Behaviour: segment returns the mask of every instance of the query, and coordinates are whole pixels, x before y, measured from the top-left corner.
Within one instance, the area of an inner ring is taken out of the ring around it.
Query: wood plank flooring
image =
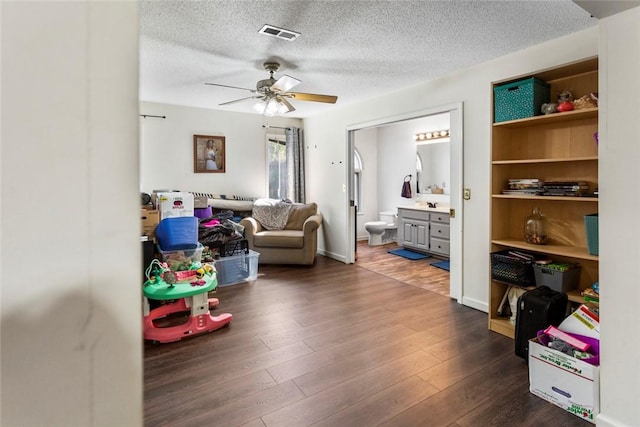
[[[362,241],[358,241],[356,265],[386,276],[420,288],[434,292],[444,296],[449,296],[450,282],[449,272],[429,265],[435,262],[442,261],[442,259],[432,256],[428,258],[419,260],[411,260],[395,255],[389,254],[388,251],[401,248],[395,243],[376,246],[369,246],[366,240]]]
[[[212,313],[231,312],[234,317],[229,327],[204,335],[169,344],[144,344],[144,417],[146,426],[243,426],[247,427],[296,426],[448,426],[452,427],[489,426],[587,426],[591,424],[529,394],[527,365],[513,354],[513,341],[488,330],[486,314],[458,304],[447,297],[363,268],[361,261],[349,265],[319,256],[314,267],[260,265],[258,281],[221,288],[216,292],[221,304]]]

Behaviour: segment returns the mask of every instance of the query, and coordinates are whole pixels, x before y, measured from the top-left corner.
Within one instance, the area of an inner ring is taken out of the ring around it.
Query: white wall
[[[2,38],[1,87],[2,93],[1,130],[0,290],[1,426],[142,426],[141,264],[138,177],[138,65],[137,3],[131,2],[0,2]]]
[[[601,414],[597,420],[597,426],[637,426],[640,419],[640,312],[638,305],[640,298],[640,225],[637,214],[640,206],[637,197],[640,178],[640,148],[639,142],[640,129],[638,100],[640,92],[640,6],[600,21],[599,60],[600,125],[599,130],[599,185],[600,195],[599,210],[600,286],[602,291],[601,316]]]
[[[382,126],[378,128],[378,171],[379,175],[378,182],[378,211],[397,211],[397,207],[401,205],[412,205],[416,196],[415,182],[416,174],[416,149],[411,124],[407,123],[394,124],[396,125]],[[402,188],[406,175],[412,175],[410,180],[412,195],[410,199],[401,197]]]
[[[141,129],[141,148],[142,162],[141,191],[148,192],[158,189],[205,192],[217,194],[263,197],[267,195],[266,159],[266,134],[277,130],[262,128],[266,121],[262,115],[230,112],[145,102],[140,102],[140,114],[166,116],[166,119],[146,117],[140,119]],[[194,173],[193,160],[193,135],[225,136],[226,166],[226,173]],[[282,127],[291,126],[302,127],[302,120],[278,117],[268,119],[268,125]]]
[[[327,221],[324,225],[327,238],[319,248],[329,255],[345,261],[349,240],[347,225],[347,194],[342,190],[348,179],[345,158],[348,154],[348,149],[345,129],[355,127],[360,124],[426,110],[460,102],[464,102],[464,186],[472,188],[472,198],[464,203],[465,214],[463,251],[464,257],[463,282],[463,298],[472,301],[474,306],[487,308],[489,269],[489,227],[491,98],[491,82],[521,75],[526,75],[538,70],[597,55],[597,28],[594,27],[547,43],[508,55],[449,76],[359,104],[335,109],[328,113],[305,120],[307,143],[314,144],[319,141],[323,142],[319,159],[326,164],[326,178],[321,185],[309,188],[310,195],[322,206]]]
[[[361,205],[357,220],[357,228],[356,235],[358,239],[368,239],[368,233],[364,227],[365,222],[378,221],[379,216],[378,199],[378,179],[379,175],[378,164],[378,132],[376,128],[370,128],[355,132],[354,137],[354,146],[358,151],[361,157],[362,162],[361,181]]]

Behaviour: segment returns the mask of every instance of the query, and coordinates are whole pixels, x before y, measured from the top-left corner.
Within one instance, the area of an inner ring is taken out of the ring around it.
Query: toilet
[[[368,244],[371,246],[381,245],[394,242],[397,237],[397,217],[396,212],[388,211],[386,212],[380,212],[380,221],[367,222],[364,225],[365,230],[369,233],[369,237]]]

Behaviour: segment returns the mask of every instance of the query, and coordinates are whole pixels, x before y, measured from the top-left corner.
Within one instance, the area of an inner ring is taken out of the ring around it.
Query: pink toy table
[[[147,281],[144,285],[144,312],[143,325],[144,339],[160,343],[175,342],[187,337],[214,331],[228,325],[232,319],[232,314],[224,313],[217,316],[211,316],[209,307],[214,307],[218,304],[218,300],[214,298],[208,298],[208,292],[216,288],[217,284],[216,273],[205,275],[201,280],[191,283],[177,283],[170,286],[161,280],[155,282]],[[165,327],[158,327],[154,321],[176,313],[190,311],[190,316],[186,323]],[[148,299],[159,300],[176,300],[151,310],[150,311]]]

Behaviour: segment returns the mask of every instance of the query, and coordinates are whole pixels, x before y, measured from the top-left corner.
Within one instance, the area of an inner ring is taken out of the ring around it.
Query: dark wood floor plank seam
[[[437,363],[436,359],[418,349],[404,356],[336,384],[276,412],[266,415],[263,419],[267,426],[305,426],[322,420],[336,413],[357,403],[370,396],[396,384]]]

